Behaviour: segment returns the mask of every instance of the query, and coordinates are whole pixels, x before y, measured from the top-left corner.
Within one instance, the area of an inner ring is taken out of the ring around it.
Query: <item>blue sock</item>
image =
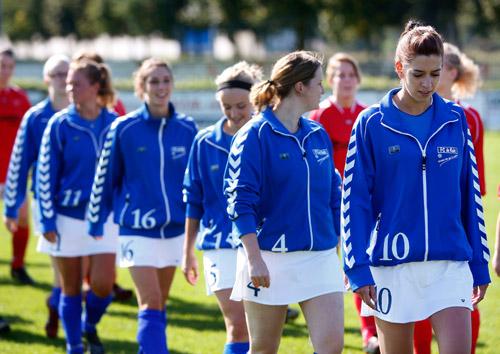
[[[92,290],[88,290],[86,298],[86,306],[85,311],[82,315],[82,331],[86,333],[96,333],[96,326],[105,312],[108,306],[112,300],[112,295],[103,298],[99,297],[92,292]]]
[[[80,321],[82,309],[82,299],[81,295],[72,296],[68,296],[64,294],[61,294],[59,305],[59,315],[65,331],[67,347],[67,353],[70,354],[83,353],[83,346],[81,336],[81,326]]]
[[[249,342],[235,342],[233,343],[227,343],[225,344],[223,354],[246,354],[249,350]]]
[[[51,291],[51,293],[49,297],[48,304],[51,308],[56,309],[60,308],[59,307],[59,303],[61,295],[61,288],[59,287],[53,287]]]
[[[139,353],[144,354],[170,354],[167,348],[165,328],[166,325],[164,311],[148,309],[139,311],[138,318],[138,326],[137,339],[139,346]]]

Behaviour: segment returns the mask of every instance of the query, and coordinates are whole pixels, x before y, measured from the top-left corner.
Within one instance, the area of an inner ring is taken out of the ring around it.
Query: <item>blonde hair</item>
[[[68,56],[61,54],[55,54],[48,58],[44,65],[43,69],[43,73],[44,77],[48,77],[51,72],[59,65],[62,63],[69,64],[70,60]]]
[[[270,80],[264,81],[254,85],[250,93],[251,101],[257,110],[262,111],[267,105],[275,105],[281,100],[289,95],[294,85],[298,82],[302,82],[307,85],[314,76],[317,69],[321,67],[322,63],[322,59],[317,53],[306,51],[297,51],[288,54],[277,61],[273,67]]]
[[[138,70],[134,72],[133,76],[134,78],[134,89],[136,96],[142,100],[144,97],[144,88],[145,82],[148,77],[156,68],[160,67],[164,67],[168,71],[173,81],[173,74],[171,69],[167,62],[163,60],[155,58],[150,58],[145,60],[144,60]]]
[[[351,64],[353,68],[359,84],[361,82],[362,76],[360,68],[358,63],[355,58],[348,54],[343,52],[339,52],[329,58],[326,70],[326,78],[329,83],[339,68],[341,63],[343,62]]]
[[[227,68],[220,74],[216,77],[215,82],[216,86],[228,81],[236,80],[252,84],[256,83],[262,79],[262,69],[259,65],[250,64],[245,61],[241,61]]]
[[[444,65],[449,68],[457,70],[457,75],[451,89],[452,91],[453,98],[458,99],[462,99],[472,97],[475,93],[477,89],[481,84],[479,66],[475,63],[455,46],[449,43],[444,43]]]
[[[70,70],[77,71],[82,71],[91,84],[99,83],[99,89],[97,94],[98,98],[98,103],[103,107],[112,108],[114,103],[115,95],[111,82],[111,77],[109,69],[106,64],[98,63],[92,60],[87,59],[73,60],[70,65]]]

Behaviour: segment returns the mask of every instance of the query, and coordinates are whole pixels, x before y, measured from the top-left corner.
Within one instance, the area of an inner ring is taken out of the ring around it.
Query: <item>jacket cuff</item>
[[[9,207],[5,207],[4,212],[4,215],[9,218],[16,219],[18,218],[18,210],[15,208]],[[5,202],[4,205],[5,206]]]
[[[102,223],[88,223],[88,232],[91,236],[95,237],[100,236],[98,237],[104,236],[104,228]]]
[[[370,270],[369,265],[364,265],[362,266],[358,266],[354,268],[348,269],[344,268],[346,276],[348,277],[349,283],[353,292],[360,288],[369,285],[375,285],[375,283]]]
[[[247,214],[245,215],[240,215],[235,219],[233,221],[233,225],[232,230],[233,236],[239,238],[247,234],[252,233],[256,233],[256,223],[254,215]]]
[[[478,286],[487,284],[491,282],[491,280],[489,272],[488,264],[486,263],[475,264],[469,263],[469,265],[473,278],[473,286],[476,287]]]
[[[41,232],[42,234],[53,231],[56,232],[57,232],[56,222],[55,218],[51,218],[53,219],[44,219],[40,224]]]
[[[195,204],[189,203],[188,201],[186,208],[186,217],[200,220],[202,217],[204,213],[204,212],[203,208]]]

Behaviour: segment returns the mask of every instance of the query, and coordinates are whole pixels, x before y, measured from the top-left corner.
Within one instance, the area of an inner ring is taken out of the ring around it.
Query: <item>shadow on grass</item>
[[[10,278],[10,276],[8,277],[0,277],[0,286],[4,285],[13,286],[17,286],[24,289],[32,288],[45,291],[47,293],[51,291],[53,285],[51,283],[38,281],[33,285],[26,285],[20,284],[16,281]]]
[[[27,261],[26,264],[26,268],[29,269],[30,267],[37,268],[47,268],[51,267],[49,261],[45,262],[35,262]],[[0,259],[0,265],[8,265],[10,270],[10,267],[11,261],[6,259]]]

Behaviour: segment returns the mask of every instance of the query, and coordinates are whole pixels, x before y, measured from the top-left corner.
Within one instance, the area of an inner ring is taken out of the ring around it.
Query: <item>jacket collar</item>
[[[273,130],[277,132],[281,133],[285,135],[294,136],[281,122],[276,116],[273,111],[272,107],[268,106],[262,113],[262,116],[264,120],[268,122]],[[303,129],[303,136],[307,136],[310,132],[321,129],[315,125],[309,120],[301,116],[299,119],[299,123],[300,129]]]
[[[144,120],[149,121],[159,121],[161,120],[157,118],[159,117],[154,117],[150,112],[148,105],[144,102],[142,106],[139,109],[141,115]],[[168,104],[169,114],[168,119],[173,118],[175,118],[177,114],[174,106],[170,101]]]
[[[77,110],[75,105],[74,104],[70,104],[67,109],[68,117],[69,121],[82,127],[88,128],[93,122],[85,119],[81,117]],[[104,116],[107,109],[105,108],[101,108],[98,118],[96,120],[100,119]]]
[[[380,102],[380,111],[382,115],[381,123],[400,131],[405,131],[405,126],[400,118],[399,109],[393,105],[393,96],[402,88],[397,88],[388,92]],[[435,92],[432,96],[434,109],[431,127],[431,132],[433,132],[445,123],[456,121],[458,117],[451,108],[450,101],[445,100]]]

